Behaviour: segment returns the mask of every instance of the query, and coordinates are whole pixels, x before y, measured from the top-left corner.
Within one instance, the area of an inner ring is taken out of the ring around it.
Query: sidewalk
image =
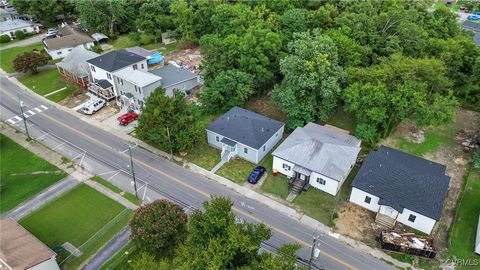
[[[324,233],[336,238],[353,247],[369,255],[382,259],[391,263],[395,266],[402,268],[411,268],[410,264],[401,262],[389,256],[381,250],[372,248],[363,243],[342,235],[335,233],[327,226],[308,216],[298,212],[294,209],[272,199],[251,189],[237,184],[225,178],[215,174],[196,165],[188,162],[177,156],[173,156],[174,161],[183,162],[185,167],[196,173],[216,181],[230,189],[280,212],[288,216],[298,220],[303,224]],[[102,124],[101,122],[89,118],[88,123],[93,125],[111,134],[127,141],[135,143],[139,146],[163,158],[170,159],[170,154],[160,150],[142,141],[127,134],[119,132]],[[38,96],[53,107],[68,113],[78,118],[78,114],[73,111],[43,97]],[[8,78],[13,82],[26,91],[31,91],[22,84],[15,78]]]

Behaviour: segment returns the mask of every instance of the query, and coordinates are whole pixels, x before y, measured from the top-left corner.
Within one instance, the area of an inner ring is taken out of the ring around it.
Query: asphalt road
[[[159,198],[167,198],[183,206],[186,210],[202,208],[202,203],[213,195],[226,196],[230,197],[234,203],[233,210],[239,219],[249,222],[263,222],[272,229],[273,235],[263,246],[264,250],[273,251],[282,244],[295,242],[300,244],[302,248],[298,253],[299,258],[306,262],[309,258],[312,239],[315,232],[312,228],[305,226],[297,220],[237,193],[216,182],[196,174],[187,169],[138,147],[134,147],[132,151],[134,157],[135,171],[138,178],[139,194],[147,202]],[[0,110],[2,121],[19,114],[18,95],[22,99],[25,105],[25,111],[45,104],[49,109],[31,116],[28,119],[30,133],[36,138],[57,151],[68,157],[92,173],[99,175],[128,191],[132,191],[129,174],[128,143],[121,139],[69,114],[51,107],[33,94],[23,90],[2,76],[0,80]],[[363,253],[328,235],[322,235],[317,242],[321,251],[319,259],[314,262],[317,269],[369,269],[381,270],[394,268],[386,263],[367,254]],[[19,122],[15,125],[17,129],[23,130],[23,122]]]

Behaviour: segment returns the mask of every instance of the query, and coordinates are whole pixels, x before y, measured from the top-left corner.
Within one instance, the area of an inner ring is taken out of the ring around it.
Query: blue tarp
[[[157,53],[153,53],[150,59],[148,59],[147,63],[148,65],[160,63],[164,60],[164,58],[161,54]]]

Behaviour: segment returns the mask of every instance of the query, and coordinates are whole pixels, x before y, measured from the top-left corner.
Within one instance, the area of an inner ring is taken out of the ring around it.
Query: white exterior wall
[[[45,46],[45,50],[54,60],[57,59],[63,58],[67,56],[73,48],[80,46],[82,46],[87,50],[94,46],[94,43],[92,42],[81,45],[79,45],[74,47],[70,47],[62,48],[54,50],[48,50]]]
[[[55,259],[55,256],[52,256],[49,260],[45,261],[30,268],[27,269],[29,270],[60,270],[60,269]]]
[[[238,156],[246,160],[256,164],[258,161],[256,160],[257,156],[257,150],[249,146],[236,142],[237,143],[236,147],[238,147],[236,151]],[[222,150],[223,143],[220,141],[225,137],[211,131],[207,130],[207,140],[210,146],[211,146],[220,150]],[[248,152],[246,155],[244,152],[244,148],[248,148]],[[217,143],[216,137],[218,136],[219,137],[219,141]]]
[[[258,149],[257,156],[257,163],[261,161],[265,156],[265,155],[269,153],[272,149],[281,139],[283,137],[284,129],[285,126],[283,126],[274,134],[273,134],[271,138],[262,146]],[[265,147],[265,152],[263,149],[264,145]]]
[[[23,27],[12,29],[7,30],[9,31],[0,31],[0,35],[6,34],[7,35],[12,39],[14,39],[14,32],[17,31],[22,31],[26,33],[38,33],[39,31],[37,27],[31,26],[25,26],[27,27]]]
[[[477,232],[475,246],[475,253],[476,253],[480,255],[480,216],[479,214],[479,219],[477,227]]]
[[[373,195],[363,191],[352,186],[352,190],[350,198],[350,202],[354,203],[371,211],[376,212],[378,211],[380,206],[378,205],[379,197]],[[371,197],[371,201],[370,204],[365,203],[365,197],[367,196]]]
[[[430,218],[410,210],[406,208],[404,208],[403,213],[399,214],[397,220],[398,221],[408,226],[423,232],[427,234],[430,234],[436,222],[436,220]],[[411,213],[417,217],[413,223],[408,220],[408,219]]]
[[[292,177],[293,175],[293,167],[296,165],[292,163],[275,156],[274,155],[273,160],[272,170],[276,170],[277,171],[288,177]],[[283,168],[283,164],[286,164],[290,166],[290,170],[285,169]]]
[[[310,176],[309,184],[313,187],[321,190],[334,196],[336,195],[338,191],[340,186],[339,182],[333,179],[315,172],[312,172]],[[323,185],[317,182],[317,178],[321,178],[321,179],[325,180],[325,185]]]

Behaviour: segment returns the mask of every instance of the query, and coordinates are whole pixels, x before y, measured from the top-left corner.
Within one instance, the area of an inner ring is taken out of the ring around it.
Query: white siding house
[[[221,157],[223,160],[227,161],[236,156],[244,159],[256,164],[260,162],[264,157],[279,141],[283,137],[284,125],[283,123],[244,109],[238,107],[234,107],[222,116],[213,122],[206,130],[208,143],[213,147],[222,150]]]
[[[445,166],[383,146],[381,146],[378,150],[370,153],[352,183],[352,191],[350,197],[351,202],[376,213],[376,223],[391,228],[398,222],[425,233],[430,234],[434,228],[436,222],[440,219],[449,184],[450,178],[445,175]]]
[[[304,127],[295,129],[293,133],[273,151],[273,169],[289,177],[291,182],[293,193],[297,193],[306,188],[313,187],[335,196],[354,165],[355,165],[357,156],[360,150],[361,141],[354,137],[330,127],[321,126],[313,123],[309,123]]]
[[[50,38],[42,40],[44,47],[45,51],[54,59],[60,59],[66,57],[74,48],[78,47],[82,47],[87,50],[91,49],[94,45],[94,40],[80,29],[75,27],[66,26],[59,30],[60,35],[54,38]]]

